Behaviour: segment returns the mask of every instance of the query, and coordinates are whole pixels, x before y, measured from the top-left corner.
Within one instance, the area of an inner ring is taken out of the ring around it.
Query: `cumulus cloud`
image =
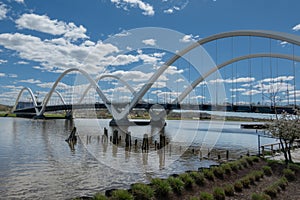
[[[25,3],[24,0],[14,0],[18,3],[24,4]]]
[[[156,45],[156,40],[154,39],[146,39],[142,41],[145,45],[154,46]]]
[[[39,80],[32,79],[29,79],[25,80],[21,80],[18,82],[24,83],[26,83],[37,84],[42,82]]]
[[[115,4],[118,8],[123,8],[125,10],[129,10],[129,8],[133,7],[137,7],[143,11],[142,14],[145,15],[149,16],[153,16],[155,13],[153,6],[148,3],[143,2],[145,1],[139,0],[111,0],[111,2]]]
[[[89,37],[85,34],[86,32],[86,28],[84,28],[81,24],[78,28],[73,22],[68,23],[61,21],[50,19],[47,15],[27,14],[23,14],[20,18],[16,20],[17,27],[21,29],[25,29],[24,28],[37,31],[46,33],[54,35],[63,35],[67,38],[74,41],[80,39],[84,39]]]
[[[296,25],[291,29],[295,31],[299,31],[300,29],[300,24]]]
[[[0,59],[0,64],[7,63],[7,60]]]
[[[199,38],[198,34],[197,36],[194,36],[191,34],[188,35],[184,35],[179,41],[185,43],[192,42],[190,41],[195,40]]]
[[[6,15],[8,11],[8,9],[7,9],[5,4],[2,4],[0,1],[0,20],[2,20],[6,18],[7,16]]]

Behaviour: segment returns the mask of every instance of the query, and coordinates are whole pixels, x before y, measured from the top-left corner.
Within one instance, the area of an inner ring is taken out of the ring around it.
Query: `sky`
[[[196,41],[218,33],[240,30],[271,30],[300,36],[300,16],[299,12],[300,2],[295,0],[151,0],[35,0],[0,0],[0,104],[14,105],[19,92],[24,87],[31,88],[38,101],[42,101],[62,72],[68,69],[79,68],[85,71],[93,78],[109,74],[124,79],[135,91],[139,91],[155,72],[167,61],[178,52]],[[275,100],[279,104],[286,105],[300,102],[300,70],[298,61],[270,58],[253,58],[228,65],[199,84],[193,92],[185,98],[184,102],[221,103],[237,103],[270,104]],[[144,97],[144,101],[161,102],[171,102],[196,79],[213,66],[243,55],[270,52],[300,56],[300,47],[281,41],[251,37],[237,37],[214,41],[203,46],[174,62],[154,84]],[[67,101],[76,101],[89,83],[77,73],[68,73],[59,83],[57,89]],[[134,97],[131,91],[116,79],[106,77],[99,81],[99,86],[108,99],[114,101],[129,101]],[[94,92],[89,92],[90,101],[102,101]],[[29,95],[25,92],[21,100],[30,100]],[[52,103],[58,101],[54,94]]]

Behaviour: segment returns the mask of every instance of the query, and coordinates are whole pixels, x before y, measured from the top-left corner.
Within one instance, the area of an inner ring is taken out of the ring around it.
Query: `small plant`
[[[267,176],[271,176],[272,174],[272,168],[269,166],[263,166],[262,169],[265,175]]]
[[[268,195],[272,198],[275,198],[277,195],[277,187],[274,187],[274,185],[272,185],[268,187],[264,190],[264,193]]]
[[[252,157],[252,161],[258,163],[260,160],[260,158],[256,156],[252,156],[251,159]]]
[[[251,167],[253,165],[253,161],[252,158],[247,156],[247,157],[244,158]]]
[[[285,176],[287,180],[291,182],[292,181],[296,180],[295,172],[290,169],[286,168],[288,169],[284,169],[283,172],[284,178]]]
[[[116,190],[112,192],[112,195],[110,199],[115,200],[132,200],[134,199],[132,195],[133,194],[130,194],[127,190],[123,190],[119,189],[120,190]]]
[[[194,180],[197,185],[202,186],[205,184],[205,178],[203,173],[195,172],[191,172],[190,175]]]
[[[243,188],[243,185],[240,180],[239,180],[235,182],[234,185],[234,190],[237,192],[242,192]]]
[[[92,200],[107,200],[108,199],[105,195],[100,193],[97,193],[93,196]]]
[[[240,165],[235,161],[236,162],[231,162],[227,164],[231,167],[232,171],[236,172],[240,169]]]
[[[254,177],[256,182],[257,181],[260,181],[261,177],[262,179],[264,175],[263,171],[254,171],[251,173]]]
[[[234,186],[230,184],[228,184],[224,186],[224,191],[226,196],[234,196]]]
[[[221,166],[225,172],[225,174],[230,175],[232,171],[232,170],[229,164],[222,164]]]
[[[250,184],[250,182],[249,177],[245,176],[247,177],[243,177],[241,180],[241,182],[244,188],[249,188]]]
[[[187,173],[182,173],[184,174],[180,174],[179,177],[184,183],[184,187],[187,189],[191,189],[193,187],[194,179]]]
[[[261,194],[254,193],[253,192],[252,197],[251,199],[254,200],[271,200],[271,197],[268,195],[263,193]]]
[[[201,192],[200,195],[200,200],[214,200],[214,196],[212,194],[205,192]]]
[[[214,176],[213,172],[209,169],[205,169],[204,168],[203,173],[206,179],[211,180],[209,181],[214,181]]]
[[[225,172],[223,168],[221,167],[215,167],[212,169],[215,176],[220,179],[224,179],[224,174]]]
[[[148,185],[140,183],[139,183],[132,185],[132,193],[135,198],[136,199],[140,199],[151,200],[154,196],[154,192],[152,188]]]
[[[152,179],[151,183],[152,183],[155,194],[156,195],[159,197],[164,197],[168,196],[172,189],[168,182],[166,180],[158,179],[160,178],[156,178]]]
[[[169,183],[173,191],[178,194],[181,194],[184,188],[184,183],[180,178],[176,177],[177,178],[173,177],[169,177],[167,180]]]
[[[190,197],[190,199],[188,200],[198,200],[198,198],[196,197]]]
[[[287,185],[288,185],[288,181],[287,178],[283,177],[279,179],[275,184],[280,188],[283,190],[285,190]]]
[[[293,163],[289,163],[288,168],[295,172],[295,173],[299,173],[300,171],[300,165],[298,164]]]
[[[223,189],[219,187],[215,187],[217,188],[214,188],[213,192],[213,196],[215,200],[225,200],[225,193]]]
[[[252,173],[248,174],[247,176],[249,180],[251,185],[255,185],[255,175]]]

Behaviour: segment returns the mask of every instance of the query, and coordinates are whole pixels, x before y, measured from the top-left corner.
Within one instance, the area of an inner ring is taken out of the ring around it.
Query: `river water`
[[[137,182],[148,182],[153,177],[166,177],[171,174],[183,172],[189,170],[196,170],[200,167],[207,167],[212,164],[216,164],[214,157],[219,153],[223,159],[227,149],[229,154],[232,159],[249,152],[253,154],[257,153],[258,138],[256,130],[244,130],[240,129],[241,122],[234,122],[182,120],[167,121],[167,126],[163,129],[146,126],[124,127],[119,130],[120,142],[118,146],[111,143],[110,138],[114,129],[108,126],[109,120],[85,119],[79,119],[74,122],[67,120],[35,120],[16,118],[0,118],[0,199],[69,199],[80,196],[90,196],[97,192],[115,188],[129,188],[130,184]],[[77,126],[77,143],[73,146],[65,142],[74,126]],[[148,134],[150,147],[148,152],[142,152],[141,147],[144,134]],[[125,136],[123,132],[131,132],[132,142],[131,148],[125,147]],[[166,136],[166,146],[158,150],[154,144],[160,142],[160,134]],[[275,139],[267,138],[261,138],[261,144],[272,143]],[[104,141],[103,132],[105,126],[108,130],[108,142]],[[200,159],[207,156],[208,151],[212,151],[210,159]],[[135,146],[135,139],[138,144]]]

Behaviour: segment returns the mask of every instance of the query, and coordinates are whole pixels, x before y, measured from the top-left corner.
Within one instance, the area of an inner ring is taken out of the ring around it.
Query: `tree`
[[[283,112],[279,117],[277,116],[269,126],[269,131],[274,137],[279,138],[281,147],[284,154],[286,164],[290,163],[288,162],[294,162],[292,161],[291,152],[292,146],[295,140],[300,138],[300,111],[296,110],[294,115]]]

